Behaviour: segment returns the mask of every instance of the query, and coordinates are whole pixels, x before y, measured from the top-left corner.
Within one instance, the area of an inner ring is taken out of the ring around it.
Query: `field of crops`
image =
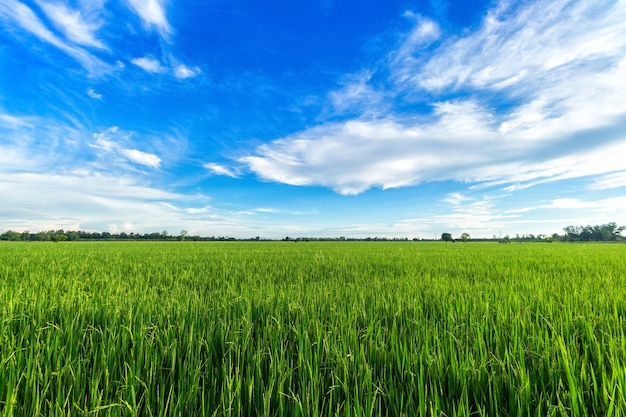
[[[456,243],[256,242],[195,243],[191,242],[144,243],[112,242],[18,243],[0,243],[0,416],[470,416],[626,416],[626,245]]]

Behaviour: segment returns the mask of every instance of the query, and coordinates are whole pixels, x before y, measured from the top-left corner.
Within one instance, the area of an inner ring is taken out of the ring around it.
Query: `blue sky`
[[[569,225],[600,224],[613,221],[626,226],[626,1],[468,1],[241,0],[0,0],[0,230],[33,231],[55,229],[144,233],[158,231],[234,237],[334,236],[432,238],[446,232],[482,237],[504,234],[552,234]]]

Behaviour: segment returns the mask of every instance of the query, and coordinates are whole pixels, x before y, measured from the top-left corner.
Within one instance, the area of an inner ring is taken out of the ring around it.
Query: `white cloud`
[[[154,168],[159,168],[161,160],[158,156],[148,153],[134,149],[122,149],[121,153],[132,162]]]
[[[404,61],[405,63],[414,62],[413,54],[417,51],[422,49],[428,46],[441,37],[441,30],[438,24],[432,20],[428,19],[409,11],[406,11],[405,16],[415,20],[416,24],[412,31],[406,37],[397,51],[393,54],[395,62],[399,62]]]
[[[131,63],[141,68],[147,72],[157,74],[164,73],[171,70],[167,67],[162,65],[160,61],[150,57],[132,58]],[[201,73],[200,68],[196,67],[190,68],[184,65],[180,64],[174,67],[172,71],[176,78],[181,80],[194,77]]]
[[[608,174],[594,179],[593,184],[588,188],[595,190],[599,190],[612,189],[617,188],[626,187],[626,171],[621,171]],[[626,159],[624,159],[624,165],[626,165]]]
[[[192,214],[202,214],[211,212],[214,209],[210,206],[203,206],[205,207],[197,208],[189,208],[185,209],[185,212]]]
[[[257,208],[253,211],[261,213],[279,213],[280,211],[280,210],[272,208]]]
[[[343,194],[357,194],[371,187],[392,188],[439,180],[454,180],[467,183],[508,186],[509,191],[545,182],[607,173],[623,169],[626,150],[626,46],[626,2],[597,4],[581,1],[540,1],[520,4],[513,11],[507,2],[491,10],[480,27],[459,37],[443,40],[440,46],[427,53],[417,53],[441,34],[435,23],[419,18],[416,27],[378,73],[389,73],[392,87],[380,93],[398,97],[426,95],[435,97],[431,103],[432,115],[396,116],[390,109],[389,101],[373,101],[367,117],[339,123],[321,125],[259,146],[254,153],[238,160],[263,179],[295,185],[323,185]],[[330,96],[337,106],[359,109],[359,100],[378,88],[369,77],[362,76]],[[445,86],[446,100],[436,101]],[[456,99],[449,99],[458,91],[462,91]],[[494,95],[501,101],[492,105]]]
[[[549,205],[541,206],[542,208],[563,209],[586,209],[595,207],[597,203],[584,201],[579,199],[571,198],[561,198],[552,200]]]
[[[413,73],[410,79],[428,89],[438,89],[448,86],[470,85],[476,87],[491,87],[517,79],[543,78],[550,70],[567,71],[567,65],[591,61],[599,57],[619,57],[626,41],[623,36],[626,8],[623,2],[596,2],[557,0],[518,4],[511,2],[503,2],[497,7],[491,10],[480,28],[474,33],[446,44],[433,59],[428,62],[422,71]]]
[[[31,125],[31,118],[27,117],[21,117],[13,116],[8,114],[0,113],[0,125],[9,128],[15,129],[23,127],[27,127]]]
[[[146,166],[158,169],[162,160],[156,155],[128,147],[127,143],[129,142],[133,134],[128,132],[121,131],[118,127],[114,126],[103,132],[94,133],[92,137],[96,140],[90,146],[93,148],[101,150],[101,158],[105,158],[112,156],[115,158],[121,158],[121,161],[112,161],[123,165],[127,162]]]
[[[8,145],[0,144],[0,165],[3,171],[12,171],[12,170],[28,168],[32,167],[34,162],[29,152],[21,147],[13,145]]]
[[[9,115],[0,113],[0,172],[18,172],[24,170],[40,172],[54,166],[65,166],[70,158],[74,158],[73,151],[78,148],[82,137],[82,132],[76,127],[61,123],[57,120],[38,116],[21,116]]]
[[[96,92],[93,88],[89,88],[86,93],[90,97],[97,100],[101,100],[103,97],[103,95]]]
[[[352,121],[341,124],[318,127],[294,136],[263,145],[257,149],[257,154],[239,159],[262,178],[294,185],[306,185],[317,184],[330,187],[342,194],[357,194],[373,186],[389,188],[411,185],[424,181],[454,178],[462,181],[468,179],[474,167],[483,165],[487,160],[484,150],[487,146],[497,155],[502,155],[502,145],[487,128],[480,111],[467,115],[456,115],[460,108],[474,105],[466,104],[443,106],[440,119],[431,125],[417,126],[406,126],[390,120],[370,121]]]
[[[0,230],[12,229],[36,231],[61,228],[75,230],[81,229],[98,230],[106,230],[109,224],[120,224],[122,228],[127,229],[129,224],[144,231],[163,230],[164,227],[176,226],[176,211],[161,204],[168,201],[186,201],[184,196],[167,192],[139,183],[128,177],[111,176],[89,172],[80,172],[60,174],[49,173],[44,174],[22,173],[12,174],[0,173],[0,190],[6,197],[5,204],[0,206]]]
[[[171,32],[171,28],[167,20],[163,5],[163,1],[157,0],[128,0],[131,7],[147,26],[151,27],[155,27],[164,38]]]
[[[184,65],[179,65],[174,69],[174,73],[177,79],[185,79],[189,78],[194,77],[200,73],[201,72],[199,68],[198,67],[190,68]]]
[[[214,163],[207,163],[202,166],[216,174],[221,175],[230,176],[228,177],[236,178],[238,177],[237,173],[225,166]]]
[[[143,69],[144,71],[152,73],[161,73],[166,71],[166,67],[165,69],[158,60],[152,58],[146,57],[136,58],[131,60],[131,63]]]
[[[626,197],[613,197],[591,201],[587,201],[575,198],[566,198],[554,199],[547,205],[541,206],[541,208],[551,209],[582,210],[599,212],[604,213],[611,213],[616,212],[623,213],[626,208]]]
[[[583,223],[589,223],[592,219],[601,219],[597,221],[609,221],[608,219],[623,221],[623,213],[626,212],[626,197],[610,197],[591,200],[586,200],[579,198],[559,198],[553,199],[547,204],[539,204],[535,206],[524,207],[517,209],[506,210],[505,213],[510,214],[520,214],[540,210],[549,210],[561,213],[558,219],[562,221],[564,213],[575,213],[579,218],[574,222]]]
[[[473,200],[472,199],[472,198],[464,196],[461,194],[457,192],[458,193],[450,193],[447,198],[444,199],[444,201],[454,206],[458,206],[465,203],[465,202]]]
[[[330,92],[329,97],[335,109],[340,112],[348,110],[371,114],[374,116],[385,110],[384,101],[384,93],[373,88],[370,84],[372,75],[371,71],[365,71],[348,77],[342,89]]]
[[[65,44],[54,35],[51,31],[47,29],[33,11],[27,6],[18,1],[12,0],[5,0],[0,5],[0,14],[3,18],[13,20],[21,26],[44,41],[48,42],[62,49],[69,48]]]
[[[75,43],[86,46],[104,49],[108,49],[102,42],[95,37],[95,33],[101,27],[101,22],[94,20],[87,20],[80,10],[73,10],[69,8],[64,4],[38,1],[38,3],[51,21],[64,33],[67,38]]]
[[[0,18],[6,20],[17,23],[21,27],[37,37],[42,41],[50,44],[60,49],[75,59],[85,68],[93,74],[99,74],[111,72],[112,68],[107,64],[96,58],[82,48],[68,44],[59,38],[45,26],[33,11],[29,7],[18,1],[14,0],[3,0],[0,4]]]

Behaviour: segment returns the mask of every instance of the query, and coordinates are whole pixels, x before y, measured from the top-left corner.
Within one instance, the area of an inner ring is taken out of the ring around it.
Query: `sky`
[[[529,0],[525,1],[449,0],[0,0],[0,231],[72,230],[180,234],[242,238],[323,237],[388,237],[430,239],[446,233],[476,237],[561,233],[566,225],[626,224],[626,0]]]

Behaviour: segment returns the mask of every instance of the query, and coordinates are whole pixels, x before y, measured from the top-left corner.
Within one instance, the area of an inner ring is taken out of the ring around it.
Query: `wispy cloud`
[[[577,213],[581,213],[585,217],[605,218],[613,217],[617,214],[623,213],[626,208],[626,197],[609,197],[600,199],[588,200],[580,198],[558,198],[550,200],[548,204],[541,204],[534,206],[524,207],[513,210],[507,210],[506,213],[513,214],[525,213],[540,210],[550,210],[562,213],[572,212]],[[584,223],[585,219],[580,219],[578,223]]]
[[[159,61],[153,58],[147,57],[136,58],[131,60],[131,63],[143,69],[144,71],[152,73],[162,73],[168,70],[161,65]]]
[[[131,133],[121,131],[118,127],[112,127],[103,132],[93,133],[94,142],[90,146],[101,151],[102,155],[110,155],[116,158],[123,158],[117,162],[125,163],[126,161],[156,169],[160,167],[161,159],[157,155],[131,148],[126,145],[132,135]]]
[[[444,199],[444,202],[446,202],[454,206],[458,206],[466,202],[471,201],[472,201],[472,198],[464,196],[460,193],[456,192],[457,193],[450,193],[447,198]]]
[[[402,65],[415,65],[415,56],[416,51],[422,50],[440,38],[442,34],[439,25],[435,22],[411,11],[406,11],[405,16],[415,21],[415,25],[405,38],[400,47],[392,53],[392,62],[396,65],[402,63]]]
[[[621,171],[604,175],[594,179],[592,185],[589,186],[590,189],[597,190],[602,190],[626,187],[626,171]]]
[[[371,71],[364,71],[360,73],[348,76],[341,89],[330,92],[329,97],[332,104],[335,110],[340,113],[347,111],[357,111],[361,114],[370,114],[374,117],[387,109],[384,103],[384,92],[378,90],[369,83],[373,74]]]
[[[177,65],[174,69],[174,73],[176,78],[181,79],[185,79],[189,78],[194,77],[200,73],[201,72],[199,68],[198,67],[190,68],[184,65]]]
[[[415,15],[416,25],[382,67],[372,70],[390,76],[378,84],[369,77],[359,78],[347,88],[331,94],[338,105],[357,106],[351,97],[361,98],[384,87],[385,101],[372,102],[370,110],[359,112],[368,116],[340,123],[325,124],[259,146],[254,153],[238,160],[263,179],[295,185],[323,185],[343,194],[356,194],[373,187],[390,188],[448,179],[472,184],[505,185],[518,188],[543,182],[606,173],[623,168],[623,159],[618,156],[626,154],[626,100],[626,11],[625,2],[538,1],[511,6],[508,1],[492,9],[477,30],[448,38],[427,53],[421,52],[441,36],[441,29],[433,22]],[[395,112],[392,96],[403,100],[421,95],[432,98],[422,104],[431,108],[430,114],[411,114]]]
[[[466,86],[477,87],[501,88],[529,80],[533,85],[537,82],[559,82],[548,77],[552,70],[571,76],[584,63],[623,57],[623,48],[626,41],[623,37],[625,6],[622,2],[595,2],[558,0],[554,1],[514,2],[502,2],[490,11],[477,31],[467,36],[449,42],[442,47],[437,55],[424,66],[423,71],[408,71],[407,80],[429,89]]]
[[[573,210],[584,209],[588,209],[593,208],[598,206],[598,203],[596,202],[585,201],[580,199],[574,198],[561,198],[552,200],[550,204],[541,206],[541,208],[558,209],[568,209]]]
[[[175,224],[171,219],[176,216],[176,211],[160,203],[164,202],[185,201],[184,196],[163,191],[138,182],[130,178],[81,171],[62,174],[44,173],[46,174],[20,173],[12,174],[0,173],[0,181],[3,191],[11,195],[5,200],[11,204],[0,204],[0,230],[11,228],[20,230],[29,229],[33,231],[62,228],[73,229],[106,230],[105,224],[111,224],[122,229],[137,228],[144,230],[160,230],[165,226]]]
[[[20,117],[2,113],[0,113],[0,125],[6,128],[10,128],[15,129],[23,127],[27,127],[31,125],[31,118],[27,117]]]
[[[173,74],[176,79],[183,80],[195,77],[201,73],[200,67],[188,67],[182,64],[175,64],[173,68],[168,65],[164,65],[157,59],[149,57],[132,58],[131,63],[143,69],[144,71],[155,74],[160,74],[169,73]]]
[[[158,0],[128,0],[129,4],[133,10],[142,20],[147,27],[155,27],[160,34],[166,39],[171,31],[171,28],[168,22],[162,1]]]
[[[208,213],[215,210],[210,206],[205,206],[199,208],[193,207],[187,208],[186,207],[185,212],[192,214],[201,214]]]
[[[87,19],[80,10],[74,10],[61,3],[57,3],[38,1],[38,3],[47,16],[55,25],[59,29],[63,32],[68,39],[77,44],[89,47],[93,47],[103,49],[107,49],[106,45],[96,38],[95,34],[103,23],[98,19]]]
[[[216,174],[221,175],[229,176],[230,177],[235,178],[239,177],[237,173],[231,169],[225,166],[215,163],[207,163],[203,165],[204,168]]]
[[[159,168],[161,161],[159,157],[153,154],[148,153],[134,149],[121,149],[121,153],[129,160],[135,163],[147,166],[154,168]]]
[[[70,159],[74,161],[84,159],[76,157],[75,151],[80,155],[81,130],[75,126],[62,123],[56,120],[44,117],[31,115],[25,116],[8,115],[0,113],[0,172],[21,172],[25,171],[41,173],[59,166],[66,166]]]
[[[96,92],[93,88],[89,88],[86,92],[88,96],[92,98],[97,100],[101,100],[103,97],[103,95],[99,93]]]
[[[42,41],[51,44],[77,60],[82,66],[94,74],[106,73],[112,71],[112,67],[92,55],[84,49],[73,44],[69,44],[61,39],[44,25],[31,8],[16,0],[3,0],[0,4],[0,18],[17,24],[24,29],[34,35]],[[73,31],[71,36],[78,35],[79,31],[75,28],[68,28],[68,31]]]

